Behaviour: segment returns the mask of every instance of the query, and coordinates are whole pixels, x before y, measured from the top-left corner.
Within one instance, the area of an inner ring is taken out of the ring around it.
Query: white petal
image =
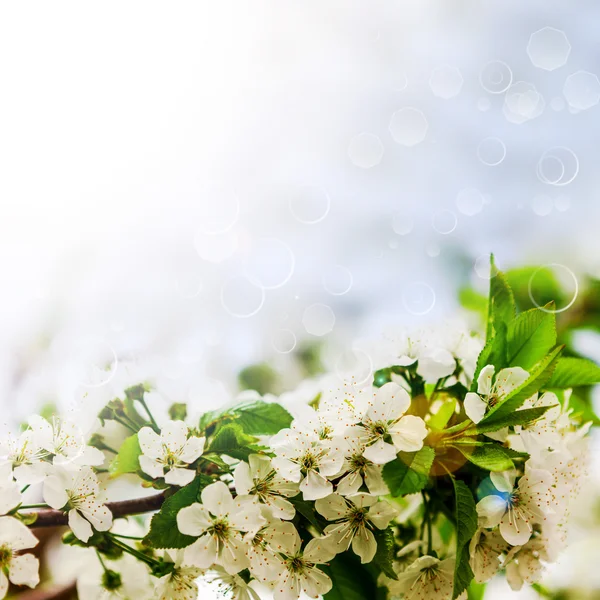
[[[0,486],[0,516],[5,514],[20,504],[22,500],[19,485],[15,482],[11,482]]]
[[[162,442],[168,449],[172,453],[177,454],[182,450],[186,442],[189,429],[185,422],[177,420],[179,421],[167,421],[162,428],[160,436]]]
[[[520,367],[511,367],[501,370],[498,374],[495,382],[495,386],[499,397],[503,398],[509,393],[526,381],[529,377],[529,373]]]
[[[209,535],[204,535],[191,545],[184,550],[184,560],[187,565],[195,566],[202,569],[208,568],[216,562],[217,558],[217,544],[215,539]]]
[[[38,544],[38,540],[28,527],[14,517],[6,516],[0,518],[0,544],[7,543],[13,550],[18,551],[34,547]]]
[[[304,558],[310,562],[315,563],[325,563],[332,559],[335,555],[335,552],[328,545],[323,543],[323,538],[312,538],[307,544],[303,553]]]
[[[139,462],[141,470],[151,477],[154,478],[159,478],[164,476],[164,469],[163,464],[159,462],[155,459],[144,454],[139,456]]]
[[[79,510],[84,517],[88,520],[97,531],[108,531],[112,526],[112,513],[105,505],[95,500],[89,500],[79,507]]]
[[[485,415],[488,405],[481,398],[478,394],[472,392],[468,392],[465,397],[464,404],[465,411],[468,417],[475,423],[479,423]]]
[[[252,474],[252,478],[259,480],[265,479],[272,470],[271,460],[268,456],[256,454],[249,455],[249,461],[250,469]]]
[[[363,479],[359,472],[355,471],[347,475],[338,482],[336,490],[338,494],[347,495],[351,495],[357,493],[363,483]]]
[[[179,531],[185,535],[198,536],[204,533],[212,525],[212,520],[206,508],[197,502],[191,505],[180,509],[176,516],[176,520]]]
[[[39,574],[39,560],[31,554],[24,554],[13,558],[10,563],[9,572],[9,578],[12,583],[16,585],[26,585],[32,588],[36,587],[40,581]]]
[[[138,440],[143,454],[153,459],[159,459],[163,457],[164,453],[161,437],[150,427],[142,427],[138,433]]]
[[[301,588],[299,578],[291,573],[286,569],[283,576],[276,582],[273,595],[275,600],[298,600],[301,593]]]
[[[302,579],[302,585],[303,589],[308,596],[312,598],[318,598],[328,593],[332,587],[332,581],[328,576],[319,569],[313,568],[306,573]]]
[[[105,460],[105,456],[102,451],[94,447],[89,446],[85,446],[82,451],[81,455],[76,459],[79,465],[84,465],[99,466],[103,464]]]
[[[365,458],[376,464],[385,464],[395,459],[396,458],[397,450],[394,445],[384,442],[383,439],[378,439],[374,444],[366,448],[363,454]]]
[[[240,539],[239,540],[233,539],[223,546],[218,558],[218,562],[231,576],[250,566],[249,561],[246,555],[246,550],[244,542]]]
[[[290,520],[294,518],[295,514],[295,508],[293,504],[284,498],[277,496],[270,496],[267,501],[268,504],[271,508],[275,516],[280,519],[286,520]]]
[[[68,503],[68,495],[65,489],[65,482],[63,478],[57,475],[53,475],[46,478],[44,482],[43,491],[43,496],[45,503],[55,509],[61,509]]]
[[[485,527],[494,527],[499,524],[507,509],[507,503],[505,499],[495,495],[490,495],[485,497],[477,503],[476,507],[477,513],[482,522]]]
[[[87,542],[93,533],[92,527],[90,523],[74,509],[71,509],[68,514],[68,520],[69,526],[76,537],[84,542]]]
[[[423,446],[423,441],[427,435],[427,428],[424,421],[418,416],[408,415],[403,417],[389,429],[395,448],[400,451],[413,452],[420,450]]]
[[[449,351],[442,348],[435,348],[420,355],[418,361],[417,372],[424,379],[426,383],[433,383],[440,379],[447,377],[455,371],[456,367],[456,362],[453,356]]]
[[[0,570],[0,599],[5,597],[8,590],[9,583],[8,579],[4,573],[4,572]]]
[[[28,419],[28,423],[33,431],[33,439],[38,446],[50,452],[54,452],[54,433],[52,425],[44,418],[38,415],[33,415]]]
[[[515,470],[507,470],[509,471],[495,472],[490,472],[490,478],[492,482],[498,491],[506,493],[510,493],[513,491],[516,478],[517,474]]]
[[[407,391],[394,382],[389,382],[376,390],[374,395],[373,404],[367,412],[367,416],[374,421],[388,421],[395,420],[407,411],[411,401]]]
[[[193,469],[189,469],[176,467],[171,469],[164,475],[165,483],[171,485],[184,486],[192,482],[197,474]]]
[[[341,495],[335,493],[323,498],[317,499],[315,503],[315,507],[318,512],[329,521],[333,521],[341,518],[347,514],[349,509],[349,506],[345,500]]]
[[[311,470],[308,473],[305,479],[301,482],[299,486],[305,500],[316,500],[320,498],[323,498],[332,493],[333,489],[333,485],[321,475]]]
[[[532,534],[532,524],[525,520],[519,511],[510,511],[505,515],[500,524],[500,532],[503,538],[510,544],[514,546],[520,546],[525,544],[530,538]]]
[[[301,478],[301,470],[300,466],[286,458],[279,456],[275,456],[272,461],[272,465],[283,478],[289,481],[295,482],[299,482]]]
[[[251,502],[245,502],[242,497],[237,497],[234,501],[235,507],[229,516],[229,521],[233,527],[241,531],[248,531],[257,530],[265,521],[264,517],[261,514],[259,506]]]
[[[398,511],[388,502],[383,500],[378,502],[369,509],[368,514],[369,519],[378,529],[385,529],[393,519],[398,516]]]
[[[181,460],[186,463],[189,464],[195,461],[198,457],[202,455],[204,449],[206,438],[204,437],[199,437],[191,436],[185,443],[181,452],[180,457]]]
[[[377,549],[377,544],[373,533],[365,527],[361,527],[352,540],[352,548],[355,553],[356,554],[361,557],[361,563],[368,563],[372,561]]]
[[[375,465],[370,465],[365,468],[364,480],[370,493],[376,495],[385,495],[389,494],[389,490],[382,476],[382,467]]]
[[[201,493],[202,502],[207,509],[215,516],[225,516],[232,512],[235,505],[230,491],[225,483],[219,481],[204,488]]]
[[[496,368],[492,365],[487,365],[482,368],[478,377],[478,385],[477,389],[478,393],[485,396],[489,396],[491,392],[492,388],[492,379]]]
[[[251,477],[250,466],[245,462],[241,461],[235,468],[233,473],[235,486],[237,493],[241,495],[248,494],[254,485],[254,483]]]

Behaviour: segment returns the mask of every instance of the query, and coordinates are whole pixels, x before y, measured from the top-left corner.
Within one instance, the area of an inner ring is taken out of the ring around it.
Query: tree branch
[[[73,583],[63,586],[42,587],[35,589],[19,593],[17,597],[20,600],[68,600],[74,597],[76,587],[74,581]]]
[[[150,512],[157,510],[161,507],[165,499],[164,493],[154,495],[142,498],[106,503],[106,507],[110,510],[114,518],[122,517]],[[41,527],[64,526],[68,525],[68,514],[58,510],[49,509],[46,509],[35,512],[23,513],[23,517],[31,517],[35,516],[35,521],[29,526],[33,528]]]

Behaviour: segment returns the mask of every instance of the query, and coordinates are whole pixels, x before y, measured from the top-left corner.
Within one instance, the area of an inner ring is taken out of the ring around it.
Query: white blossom
[[[240,496],[247,495],[257,502],[269,506],[277,517],[281,519],[292,519],[295,514],[295,507],[285,498],[296,496],[299,492],[298,484],[287,481],[277,474],[271,464],[271,459],[266,455],[251,454],[248,459],[248,463],[242,461],[234,468],[234,480],[236,491]]]
[[[156,582],[155,591],[155,596],[156,600],[198,600],[198,589],[197,580],[205,571],[195,566],[188,565],[184,561],[184,554],[182,550],[176,553],[172,571],[162,577]],[[165,557],[172,560],[167,552]]]
[[[316,500],[315,505],[316,510],[329,521],[336,522],[325,527],[323,543],[329,543],[336,553],[344,552],[351,546],[354,553],[361,557],[361,563],[371,562],[377,550],[377,543],[373,532],[375,528],[382,530],[386,529],[392,519],[397,516],[398,511],[385,501],[378,501],[377,497],[366,494],[358,494],[344,498],[338,494],[332,494],[328,497]]]
[[[327,593],[332,587],[331,579],[316,566],[325,563],[334,558],[335,552],[321,539],[311,539],[302,550],[301,541],[298,533],[290,538],[286,537],[281,540],[279,551],[282,558],[282,568],[274,585],[274,600],[297,600],[300,596],[302,591],[312,598],[317,598]]]
[[[166,484],[184,486],[190,483],[196,475],[195,470],[189,468],[190,464],[200,457],[204,450],[205,438],[190,436],[188,426],[182,421],[168,421],[162,428],[159,436],[151,427],[143,427],[138,433],[138,439],[142,453],[139,458],[140,466],[144,472],[154,478],[164,477]]]
[[[404,415],[410,406],[411,400],[409,394],[396,383],[390,382],[375,391],[374,395],[369,407],[358,426],[360,430],[360,434],[366,446],[364,457],[376,464],[384,464],[395,459],[398,451],[419,451],[423,446],[423,441],[427,435],[427,428],[422,418],[411,415]]]
[[[208,568],[215,564],[221,565],[228,573],[233,574],[249,567],[246,544],[243,539],[243,533],[259,529],[265,521],[257,505],[250,503],[242,503],[234,500],[226,484],[219,481],[204,488],[201,493],[202,503],[195,503],[180,510],[177,515],[177,524],[179,532],[199,538],[185,549],[185,563],[202,568]]]
[[[37,539],[25,525],[13,517],[3,516],[0,520],[0,598],[4,598],[8,591],[9,581],[16,585],[26,585],[33,588],[39,583],[39,560],[31,554],[22,552],[27,549],[35,547],[38,543]]]
[[[8,467],[12,470],[12,474],[21,486],[40,483],[48,473],[50,465],[43,460],[48,456],[48,452],[39,446],[34,437],[34,433],[30,428],[22,433],[17,437],[10,435],[0,441],[0,469]]]
[[[402,572],[398,576],[398,580],[390,583],[390,590],[395,596],[400,594],[407,600],[450,600],[452,596],[453,586],[454,558],[449,558],[442,560],[426,555],[417,559]]]
[[[100,499],[100,489],[97,477],[90,467],[82,467],[80,471],[76,472],[58,469],[44,481],[43,496],[46,503],[54,509],[61,510],[68,512],[69,527],[78,538],[85,542],[93,535],[93,529],[100,531],[108,531],[112,525],[112,514]]]
[[[312,431],[302,432],[292,428],[282,430],[271,438],[270,444],[276,455],[272,461],[272,465],[282,477],[288,481],[299,483],[299,488],[305,500],[314,500],[329,495],[333,490],[333,485],[326,477],[336,475],[340,470],[343,464],[345,447],[343,438],[335,438],[331,440],[324,440]]]
[[[528,469],[525,475],[520,478],[517,487],[515,487],[516,471],[507,471],[499,473],[493,472],[490,477],[497,491],[481,499],[477,505],[477,511],[483,526],[488,528],[498,526],[502,536],[509,544],[516,546],[525,544],[530,538],[533,532],[533,526],[543,522],[551,511],[552,499],[550,489],[554,482],[552,475],[546,471],[539,469]]]
[[[509,545],[502,537],[498,530],[489,531],[480,527],[471,540],[469,548],[470,554],[470,562],[476,582],[483,583],[489,581],[498,571],[501,566],[501,562],[500,557],[507,552]]]
[[[237,574],[231,575],[221,568],[217,566],[212,569],[205,578],[208,582],[216,586],[218,594],[231,600],[260,600],[260,597],[256,591]]]

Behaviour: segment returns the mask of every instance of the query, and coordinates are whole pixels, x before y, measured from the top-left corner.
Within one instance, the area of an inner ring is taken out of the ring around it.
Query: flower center
[[[105,570],[102,576],[102,587],[105,589],[110,591],[119,589],[122,585],[121,575],[117,572],[110,570]]]
[[[318,458],[315,454],[308,450],[302,457],[300,461],[300,465],[303,472],[306,474],[308,471],[313,470],[317,467],[319,463]]]
[[[387,423],[383,421],[377,421],[379,422],[372,423],[370,427],[372,434],[377,437],[381,437],[385,436],[388,430]]]
[[[229,536],[230,528],[228,523],[226,519],[222,519],[215,521],[212,527],[212,532],[220,541],[226,540]]]
[[[350,462],[352,470],[362,472],[365,468],[371,462],[361,454],[356,454],[351,457]]]
[[[287,563],[288,570],[293,573],[299,574],[303,573],[307,565],[304,560],[301,556],[296,556],[288,558]]]
[[[2,570],[9,565],[13,555],[13,552],[11,547],[7,545],[2,545],[0,548],[0,570]]]
[[[357,528],[364,527],[368,521],[367,516],[367,510],[368,509],[364,508],[357,507],[351,511],[349,516],[349,520],[352,527]]]

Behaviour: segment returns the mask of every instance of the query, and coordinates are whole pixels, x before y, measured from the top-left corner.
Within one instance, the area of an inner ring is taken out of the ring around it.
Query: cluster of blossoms
[[[0,443],[0,598],[6,595],[9,584],[37,586],[39,566],[32,529],[49,524],[69,526],[63,545],[86,564],[77,569],[77,591],[82,600],[147,598],[192,600],[201,596],[200,587],[213,584],[234,600],[258,600],[265,589],[277,600],[326,597],[340,578],[364,597],[447,600],[465,598],[470,581],[485,582],[503,569],[513,589],[538,581],[546,564],[555,560],[564,543],[569,511],[585,472],[588,426],[569,408],[570,388],[593,383],[598,368],[583,359],[561,359],[555,336],[534,310],[515,316],[504,310],[505,323],[492,313],[486,346],[468,332],[448,327],[391,335],[369,347],[375,371],[371,380],[361,385],[329,375],[280,398],[255,396],[222,410],[204,414],[197,423],[188,422],[185,404],[172,405],[169,419],[157,423],[146,401],[147,385],[133,386],[101,410],[97,429],[89,439],[71,422],[33,417],[25,431]],[[122,476],[157,491],[133,500],[103,503],[114,478]],[[38,493],[44,504],[26,505],[23,496]],[[152,512],[152,519],[127,517]],[[543,325],[545,337],[533,335]]]

